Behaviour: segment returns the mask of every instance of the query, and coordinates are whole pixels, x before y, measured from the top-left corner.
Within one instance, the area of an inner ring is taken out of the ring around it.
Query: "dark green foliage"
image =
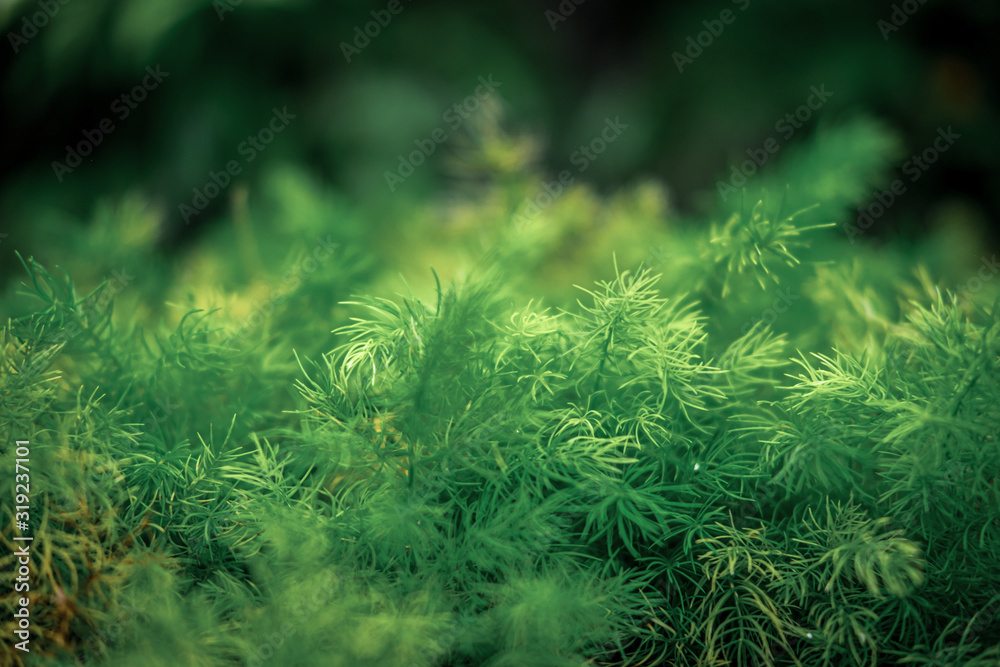
[[[392,300],[371,286],[373,258],[352,228],[322,243],[344,247],[298,280],[284,280],[322,232],[279,203],[300,196],[308,209],[340,220],[339,204],[288,186],[273,213],[286,226],[255,238],[252,225],[233,232],[244,241],[237,266],[189,268],[198,280],[158,289],[173,309],[141,308],[137,292],[123,291],[131,316],[112,306],[107,284],[83,295],[69,276],[26,259],[23,297],[0,332],[3,460],[11,469],[13,439],[31,439],[32,445],[34,552],[35,664],[169,665],[865,665],[987,665],[1000,663],[1000,488],[1000,329],[996,285],[959,295],[933,286],[922,269],[913,282],[901,279],[902,255],[888,254],[880,266],[830,265],[849,243],[820,219],[836,196],[797,216],[766,192],[710,234],[676,231],[679,260],[656,271],[613,259],[609,276],[548,306],[510,278],[510,248],[502,248],[468,277]],[[772,279],[801,293],[772,322],[749,318],[775,302]],[[295,249],[285,256],[271,248],[279,238]],[[255,320],[260,298],[270,298],[271,309]],[[548,221],[572,217],[555,206]],[[541,230],[524,228],[520,244]]]

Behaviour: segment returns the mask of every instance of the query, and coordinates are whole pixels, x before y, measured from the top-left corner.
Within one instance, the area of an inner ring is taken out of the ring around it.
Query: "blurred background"
[[[1000,298],[1000,118],[1000,3],[995,0],[680,0],[672,2],[381,0],[0,0],[0,322],[14,321],[5,349],[32,350],[30,374],[51,363],[66,394],[114,406],[121,449],[139,448],[121,463],[137,474],[143,498],[162,500],[167,539],[211,592],[228,551],[213,551],[204,507],[207,479],[195,464],[184,503],[155,484],[189,465],[198,442],[253,452],[259,433],[297,448],[295,475],[325,458],[337,465],[350,449],[305,420],[311,410],[295,384],[310,365],[350,336],[341,329],[363,313],[358,295],[392,298],[408,292],[433,306],[437,286],[497,263],[509,298],[554,313],[585,297],[578,288],[643,265],[662,275],[658,285],[674,306],[684,300],[704,315],[705,363],[715,365],[758,322],[787,337],[788,351],[878,352],[912,330],[898,324],[949,286],[967,313]],[[23,397],[0,396],[0,415],[25,433],[31,424],[81,452],[49,467],[84,480],[83,453],[113,442],[99,416],[75,418],[70,398],[49,404],[40,390]],[[92,543],[67,535],[79,562],[95,568]],[[42,622],[61,638],[67,626],[60,601]],[[510,325],[534,335],[550,324],[526,317]],[[953,479],[920,471],[925,507],[930,487]],[[771,347],[734,355],[767,366]],[[372,418],[378,441],[401,440]],[[938,419],[906,397],[915,419]],[[402,336],[392,354],[414,354]],[[763,384],[753,400],[774,396]],[[117,563],[133,559],[115,546]],[[242,579],[243,562],[227,561]],[[965,363],[948,349],[948,365]]]
[[[454,248],[437,243],[419,251],[420,240],[464,224],[466,242],[489,221],[463,221],[456,207],[486,197],[485,184],[519,180],[524,187],[497,209],[497,217],[516,215],[565,170],[595,198],[630,190],[653,218],[704,224],[723,217],[739,198],[718,185],[751,156],[769,156],[756,181],[791,184],[803,201],[834,201],[822,217],[843,227],[897,178],[908,188],[856,242],[877,246],[889,238],[915,245],[944,229],[975,253],[997,246],[1000,182],[997,82],[1000,5],[990,0],[891,3],[843,0],[793,4],[771,0],[654,3],[557,0],[526,2],[243,0],[0,0],[3,27],[0,221],[3,279],[22,272],[12,250],[58,262],[110,260],[75,236],[104,223],[103,242],[131,253],[138,247],[170,257],[221,227],[252,218],[256,230],[277,224],[281,216],[314,220],[316,230],[342,229],[341,242],[372,243],[387,263],[442,266]],[[908,159],[925,151],[947,127],[960,137],[924,169],[904,175]],[[837,181],[836,151],[847,153],[856,182],[837,200],[821,180]],[[585,152],[615,119],[624,130],[593,160]],[[205,196],[213,175],[225,185],[218,196]],[[93,144],[75,167],[71,150]],[[779,148],[773,155],[761,150],[772,137]],[[419,203],[431,200],[441,206],[429,214]],[[432,155],[413,155],[420,146],[435,146]],[[237,165],[230,183],[223,175],[228,165]],[[818,105],[812,90],[830,91]],[[809,166],[822,158],[822,174]]]

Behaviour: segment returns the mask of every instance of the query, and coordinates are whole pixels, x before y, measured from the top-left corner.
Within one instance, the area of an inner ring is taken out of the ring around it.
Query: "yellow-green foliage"
[[[853,243],[836,224],[867,173],[881,165],[892,142],[861,120],[812,146],[784,187],[746,189],[742,201],[704,221],[680,220],[661,186],[644,182],[607,198],[576,181],[533,217],[521,209],[545,176],[533,164],[530,143],[481,130],[483,184],[456,191],[450,202],[412,202],[398,220],[374,220],[290,167],[275,169],[258,192],[239,194],[222,225],[170,257],[156,249],[160,214],[134,197],[99,207],[87,232],[52,238],[46,262],[25,257],[18,297],[10,290],[0,340],[2,467],[13,471],[15,438],[32,441],[33,653],[27,660],[10,646],[12,622],[4,620],[2,664],[205,665],[762,665],[998,664],[996,612],[1000,598],[1000,399],[999,278],[965,290],[979,267],[977,256],[882,248],[877,252]],[[13,475],[2,476],[4,546],[11,549]],[[14,610],[12,558],[2,559],[4,619]]]

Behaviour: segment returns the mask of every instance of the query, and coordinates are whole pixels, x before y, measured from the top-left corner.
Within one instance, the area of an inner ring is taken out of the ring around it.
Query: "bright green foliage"
[[[36,664],[170,665],[830,665],[988,665],[1000,663],[1000,442],[1000,303],[994,282],[962,295],[931,284],[924,269],[906,281],[904,256],[887,252],[878,266],[841,257],[850,242],[809,211],[791,214],[769,196],[710,235],[683,229],[657,233],[678,255],[652,271],[627,247],[593,286],[578,290],[575,304],[550,285],[537,297],[511,271],[539,269],[503,246],[468,276],[403,297],[384,297],[364,235],[350,225],[323,244],[340,249],[297,281],[285,279],[326,231],[315,219],[343,220],[352,213],[283,172],[277,176],[269,232],[237,220],[238,263],[220,267],[199,256],[166,271],[169,285],[121,290],[129,318],[106,297],[108,285],[82,296],[69,276],[26,258],[24,294],[0,334],[0,398],[4,469],[12,469],[14,438],[32,440],[33,554]],[[571,188],[542,219],[520,229],[519,244],[551,222],[547,245],[531,261],[558,254],[558,240],[587,194]],[[4,544],[10,548],[13,476],[3,476]],[[776,301],[772,277],[795,293],[770,322],[759,315]],[[614,221],[643,209],[641,188],[631,201],[605,204]],[[159,295],[172,309],[146,304],[131,289]],[[11,591],[12,559],[3,556],[4,591]],[[264,297],[272,306],[258,318],[251,303]],[[824,216],[838,198],[819,201]],[[5,645],[4,662],[20,658]]]

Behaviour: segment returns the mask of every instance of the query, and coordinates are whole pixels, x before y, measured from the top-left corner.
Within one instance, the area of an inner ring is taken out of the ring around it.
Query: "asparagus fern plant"
[[[4,467],[12,471],[15,439],[32,442],[32,654],[13,649],[13,474],[3,477],[3,664],[202,665],[1000,665],[1000,442],[1000,305],[995,284],[961,295],[926,278],[899,281],[902,254],[887,255],[877,270],[843,259],[845,240],[826,227],[835,204],[757,197],[710,234],[684,227],[655,233],[674,250],[654,259],[626,247],[601,278],[562,299],[560,288],[530,289],[540,260],[560,255],[560,231],[587,192],[577,185],[540,220],[495,239],[501,250],[465,277],[393,298],[379,292],[376,253],[350,228],[335,240],[343,252],[296,283],[283,280],[309,250],[313,222],[274,226],[299,253],[260,257],[277,244],[259,241],[244,266],[274,270],[221,272],[203,260],[178,268],[177,286],[141,287],[107,299],[108,285],[83,293],[69,275],[24,258],[25,281],[0,334],[0,404]],[[649,213],[647,190],[602,208],[611,225]],[[509,250],[549,222],[544,243],[530,259]],[[341,215],[338,203],[301,191],[320,214]],[[772,278],[796,297],[779,311]],[[502,200],[513,202],[526,185],[505,180]],[[143,304],[142,294],[158,294],[166,306]]]

